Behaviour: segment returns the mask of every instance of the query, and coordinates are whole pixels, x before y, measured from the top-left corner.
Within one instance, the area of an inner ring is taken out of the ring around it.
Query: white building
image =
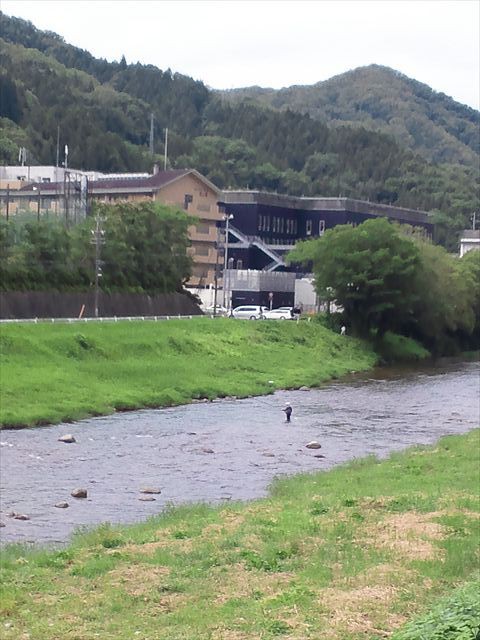
[[[89,181],[93,181],[101,179],[117,179],[122,180],[130,178],[134,179],[139,178],[147,178],[151,174],[145,173],[104,173],[97,171],[88,171],[71,168],[65,169],[64,167],[48,166],[12,165],[10,166],[0,166],[0,183],[7,183],[10,181],[13,183],[21,182],[26,184],[31,183],[52,183],[63,182],[65,178],[65,174],[80,176],[85,176]]]
[[[460,242],[460,258],[466,253],[471,250],[480,250],[480,230],[464,230],[461,237]]]

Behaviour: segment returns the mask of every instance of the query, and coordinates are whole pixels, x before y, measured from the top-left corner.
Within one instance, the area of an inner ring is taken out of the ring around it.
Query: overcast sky
[[[479,46],[480,4],[477,0],[395,0],[357,1],[343,0],[278,1],[250,0],[237,1],[177,0],[109,0],[1,0],[1,8],[7,14],[30,20],[37,28],[57,32],[69,43],[90,51],[94,56],[118,61],[124,53],[128,63],[138,61],[185,74],[202,81],[212,88],[224,89],[255,85],[278,88],[295,84],[313,84],[359,66],[375,63],[391,67],[476,109],[480,109],[480,50]]]

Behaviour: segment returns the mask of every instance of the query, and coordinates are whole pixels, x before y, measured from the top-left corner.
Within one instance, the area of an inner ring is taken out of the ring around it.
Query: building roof
[[[462,232],[461,237],[461,241],[480,241],[480,229],[478,230],[467,229],[463,231]]]
[[[429,222],[430,213],[425,211],[343,197],[314,197],[294,196],[254,190],[228,190],[221,193],[218,200],[222,204],[257,204],[276,207],[282,207],[304,211],[348,211],[388,217],[399,217],[412,222]]]
[[[187,169],[177,170],[161,171],[147,177],[137,178],[122,178],[118,179],[114,178],[100,179],[94,181],[90,181],[89,186],[89,191],[94,190],[103,189],[108,190],[128,188],[128,189],[143,188],[147,188],[153,190],[157,190],[165,185],[182,177],[191,171]]]
[[[180,169],[176,170],[160,171],[154,174],[144,177],[134,177],[130,178],[123,176],[119,178],[103,178],[88,181],[88,189],[89,193],[133,193],[137,192],[148,193],[159,190],[169,184],[189,174],[193,174],[216,193],[219,194],[220,190],[204,176],[194,169]],[[39,190],[46,195],[47,193],[52,192],[63,191],[64,181],[53,183],[31,183],[21,188],[20,191],[34,191]]]

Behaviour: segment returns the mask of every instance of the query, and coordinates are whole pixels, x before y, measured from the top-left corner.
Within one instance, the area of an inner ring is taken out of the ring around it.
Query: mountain
[[[389,134],[372,130],[358,122],[332,125],[290,108],[273,108],[249,98],[226,100],[200,82],[169,70],[163,71],[151,65],[128,64],[124,58],[117,63],[96,59],[89,53],[66,43],[58,35],[38,30],[29,22],[0,15],[0,163],[16,164],[19,146],[27,147],[31,164],[51,164],[55,162],[58,130],[61,150],[68,143],[70,167],[110,171],[150,171],[154,162],[163,162],[163,129],[168,127],[168,161],[172,168],[194,167],[220,187],[260,189],[300,195],[344,196],[434,211],[439,225],[438,240],[454,250],[460,230],[469,225],[469,217],[480,205],[478,194],[479,171],[473,162],[433,164],[406,147]],[[469,116],[458,119],[458,129],[468,133],[471,124]],[[154,154],[149,149],[151,113],[155,123]],[[264,90],[257,89],[258,96],[265,96]],[[474,152],[465,144],[468,153]]]
[[[412,79],[390,68],[377,65],[371,65],[352,70],[311,86],[293,86],[277,90],[252,87],[220,92],[226,100],[237,102],[247,98],[277,109],[291,109],[311,116],[332,126],[346,125],[360,126],[392,135],[400,144],[418,153],[428,160],[443,163],[456,163],[478,167],[480,148],[480,112],[461,104],[444,94],[435,92],[427,85]]]

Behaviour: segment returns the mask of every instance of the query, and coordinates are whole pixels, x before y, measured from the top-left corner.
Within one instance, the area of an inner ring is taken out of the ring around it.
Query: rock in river
[[[67,434],[62,436],[57,440],[66,443],[75,443],[76,441],[75,437],[71,434]]]
[[[305,448],[314,449],[319,449],[321,448],[321,444],[315,441],[311,441],[305,445],[307,447]]]
[[[148,495],[147,495],[143,495],[145,496],[140,496],[138,499],[141,501],[145,501],[148,502],[157,500],[152,496]]]
[[[30,520],[30,518],[28,515],[22,514],[17,514],[12,517],[17,520],[24,520],[22,521]]]
[[[87,498],[87,490],[83,488],[76,488],[78,489],[74,489],[71,493],[71,496],[75,498]]]
[[[57,508],[68,508],[69,506],[70,505],[66,502],[59,502],[54,505]]]
[[[146,487],[140,489],[140,492],[146,494],[159,494],[161,493],[161,489],[152,487]]]

